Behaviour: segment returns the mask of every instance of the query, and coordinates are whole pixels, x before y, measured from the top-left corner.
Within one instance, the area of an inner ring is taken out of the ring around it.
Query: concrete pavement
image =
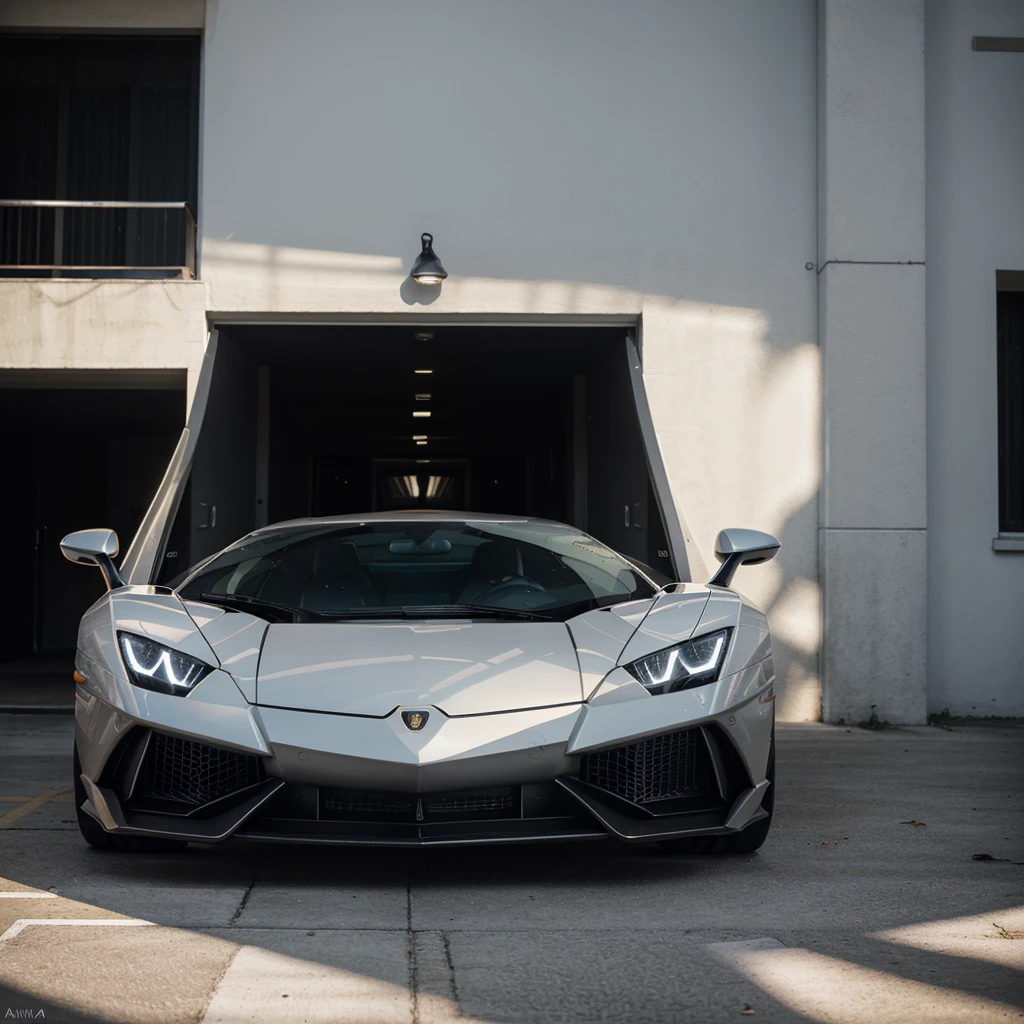
[[[72,678],[75,656],[73,651],[57,655],[37,656],[14,661],[0,662],[0,712],[35,710],[49,712],[72,711],[74,706],[74,684]]]
[[[47,1022],[399,1022],[417,1024],[460,1020],[531,1024],[562,1022],[799,1021],[993,1021],[1024,1020],[1024,722],[867,732],[815,725],[778,727],[779,802],[776,825],[760,854],[736,858],[670,856],[609,842],[418,852],[233,844],[151,856],[93,851],[80,840],[69,799],[71,716],[0,715],[0,1015],[44,1011]]]

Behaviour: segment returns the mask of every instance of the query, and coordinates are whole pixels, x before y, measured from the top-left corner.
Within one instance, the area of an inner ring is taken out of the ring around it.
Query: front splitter
[[[448,847],[581,841],[605,839],[612,838],[606,831],[581,831],[552,834],[486,835],[456,838],[450,837],[426,837],[415,839],[402,839],[386,837],[363,836],[355,837],[331,835],[289,835],[254,831],[236,833],[235,838],[261,842],[358,847],[373,846],[377,847],[416,848]]]

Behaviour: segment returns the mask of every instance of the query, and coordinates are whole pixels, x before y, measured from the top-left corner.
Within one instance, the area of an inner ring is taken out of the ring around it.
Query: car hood
[[[585,698],[573,639],[565,624],[557,622],[457,622],[371,623],[345,622],[306,624],[271,624],[265,634],[256,681],[257,704],[282,708],[381,717],[401,706],[434,706],[449,716],[475,715],[579,702]]]

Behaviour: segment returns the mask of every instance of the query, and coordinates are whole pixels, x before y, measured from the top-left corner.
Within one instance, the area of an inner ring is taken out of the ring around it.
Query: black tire
[[[81,809],[87,797],[81,778],[81,768],[76,744],[73,754],[73,780],[76,815],[80,831],[84,839],[90,846],[99,849],[154,853],[181,852],[187,845],[186,841],[165,839],[153,837],[130,837],[113,835],[105,831],[101,825],[89,814]]]
[[[719,854],[736,855],[753,853],[761,847],[767,838],[773,819],[776,792],[774,726],[773,726],[766,775],[769,785],[761,804],[768,816],[732,836],[712,836],[685,838],[661,841],[658,845],[667,852],[679,854]]]

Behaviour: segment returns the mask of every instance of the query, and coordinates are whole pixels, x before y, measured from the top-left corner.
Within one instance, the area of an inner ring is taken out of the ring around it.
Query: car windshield
[[[653,596],[657,588],[625,559],[593,538],[570,527],[544,523],[504,522],[427,522],[411,520],[344,524],[295,524],[269,528],[250,535],[192,570],[178,589],[182,597],[216,601],[240,608],[306,612],[309,619],[471,614],[564,620],[585,610]]]

